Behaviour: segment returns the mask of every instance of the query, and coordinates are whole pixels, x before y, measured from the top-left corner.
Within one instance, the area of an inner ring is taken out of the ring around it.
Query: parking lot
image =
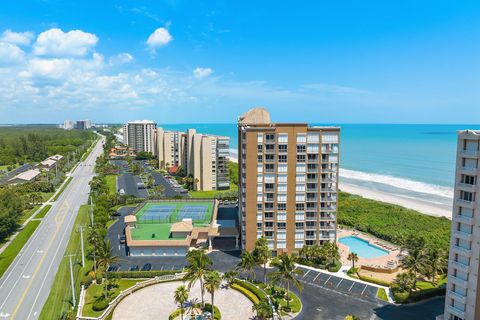
[[[350,280],[319,272],[303,268],[299,268],[304,271],[304,275],[300,277],[300,281],[306,284],[329,290],[335,291],[339,293],[347,294],[350,296],[356,297],[360,299],[368,300],[377,303],[378,301],[376,296],[378,288],[374,286],[368,285]]]

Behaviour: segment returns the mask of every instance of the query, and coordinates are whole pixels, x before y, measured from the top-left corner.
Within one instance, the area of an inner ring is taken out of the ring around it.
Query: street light
[[[75,287],[74,286],[73,270],[72,261],[72,256],[76,256],[72,254],[68,255],[65,256],[68,257],[69,257],[70,271],[71,288],[72,292],[73,301],[73,305],[72,309],[74,309],[76,305]]]

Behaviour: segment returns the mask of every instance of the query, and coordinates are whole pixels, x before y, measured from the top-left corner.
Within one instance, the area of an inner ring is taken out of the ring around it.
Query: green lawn
[[[19,233],[11,243],[6,248],[0,255],[0,278],[4,274],[19,252],[23,247],[40,223],[40,221],[30,221]]]
[[[43,202],[46,202],[47,201],[52,197],[53,193],[54,192],[49,192],[47,193],[41,193],[42,198]]]
[[[106,182],[108,189],[109,194],[114,194],[117,192],[116,185],[116,180],[117,176],[115,175],[107,175],[105,176]]]
[[[46,205],[46,206],[42,208],[40,212],[34,217],[37,219],[44,218],[49,211],[52,205]]]
[[[49,320],[55,320],[60,319],[63,313],[71,309],[72,303],[72,297],[70,284],[69,261],[68,257],[64,257],[60,264],[48,298],[40,315],[40,319]],[[76,231],[78,226],[82,225],[84,226],[89,223],[89,205],[82,205],[80,208],[73,227],[67,247],[64,255],[71,254],[75,255],[72,259],[76,294],[78,302],[80,287],[80,282],[92,267],[92,263],[89,259],[85,259],[86,263],[86,268],[81,268],[81,256],[80,233]]]
[[[210,190],[208,191],[189,191],[189,195],[190,194],[192,198],[209,198],[211,199],[215,197],[215,195],[220,191],[214,190]]]
[[[450,237],[451,221],[444,217],[440,218],[420,213],[420,212],[395,205],[368,199],[358,196],[342,192],[340,192],[338,203],[338,224],[349,226],[361,231],[369,233],[381,239],[397,244],[401,244],[402,239],[410,237],[414,235],[420,235],[424,237],[427,244],[438,246],[448,252]]]
[[[68,177],[66,181],[60,190],[56,194],[52,200],[55,201],[57,200],[62,193],[72,180],[73,179],[72,177]]]
[[[379,288],[376,295],[378,299],[388,302],[389,302],[386,291],[384,288]]]
[[[40,205],[36,205],[31,209],[29,209],[24,211],[22,216],[19,222],[21,224],[22,224],[36,212],[40,207]]]
[[[99,298],[104,297],[104,287],[101,285],[97,285],[93,284],[87,289],[85,299],[85,303],[82,314],[84,316],[93,317],[97,317],[101,315],[105,310],[99,312],[92,309],[93,303]],[[114,298],[122,291],[133,286],[138,282],[144,281],[144,279],[137,280],[133,280],[119,279],[117,282],[118,287],[111,290],[109,297],[112,299]]]

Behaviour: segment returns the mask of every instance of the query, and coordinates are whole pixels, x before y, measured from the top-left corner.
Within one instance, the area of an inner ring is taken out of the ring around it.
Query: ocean
[[[342,182],[405,197],[449,206],[452,202],[455,167],[456,145],[456,131],[466,129],[480,129],[480,125],[446,125],[426,124],[405,125],[399,124],[335,124],[341,127],[340,160],[340,178]],[[227,136],[231,137],[230,144],[233,154],[237,153],[237,128],[235,124],[167,124],[161,126],[168,130],[184,131],[188,128],[196,128],[196,132]]]

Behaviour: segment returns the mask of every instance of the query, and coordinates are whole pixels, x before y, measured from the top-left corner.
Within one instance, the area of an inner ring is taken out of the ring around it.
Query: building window
[[[258,133],[257,137],[257,141],[259,144],[263,143],[263,135],[262,133]]]
[[[306,160],[305,154],[298,154],[297,157],[297,162],[300,163],[304,163]]]
[[[304,223],[302,222],[296,222],[295,225],[295,229],[298,230],[303,230],[304,228]]]
[[[285,174],[279,174],[278,177],[278,183],[287,183],[287,175]]]
[[[305,173],[306,171],[306,169],[305,164],[297,164],[296,167],[296,172],[299,173]]]
[[[287,184],[278,184],[277,189],[280,194],[280,192],[282,193],[286,193],[287,191]]]
[[[306,135],[304,134],[297,134],[296,141],[298,143],[305,143],[306,141]]]
[[[286,153],[288,150],[288,148],[286,144],[282,144],[278,145],[278,151],[282,153]]]
[[[305,204],[303,203],[296,203],[296,209],[297,211],[301,211],[305,209]]]
[[[280,133],[282,134],[279,134],[278,138],[278,142],[281,143],[287,143],[288,141],[288,134],[284,133]]]
[[[303,145],[297,145],[297,153],[305,153],[306,151],[306,146],[302,144]]]
[[[287,165],[285,164],[279,164],[278,167],[278,172],[281,173],[286,173],[287,171]]]
[[[263,145],[259,145],[261,144],[257,145],[257,151],[258,153],[262,153],[263,149]]]
[[[286,211],[286,203],[278,203],[277,206],[277,210],[280,211]]]
[[[258,155],[257,161],[260,163],[264,162],[263,161],[263,159],[262,155]]]
[[[280,230],[285,230],[286,228],[286,223],[284,222],[278,222],[277,225],[277,229]]]
[[[319,141],[319,133],[308,133],[307,136],[307,142],[310,143],[318,143]]]
[[[296,191],[299,192],[304,192],[305,190],[305,184],[296,184]]]
[[[286,163],[287,161],[287,155],[279,155],[278,158],[278,162],[281,163]]]

